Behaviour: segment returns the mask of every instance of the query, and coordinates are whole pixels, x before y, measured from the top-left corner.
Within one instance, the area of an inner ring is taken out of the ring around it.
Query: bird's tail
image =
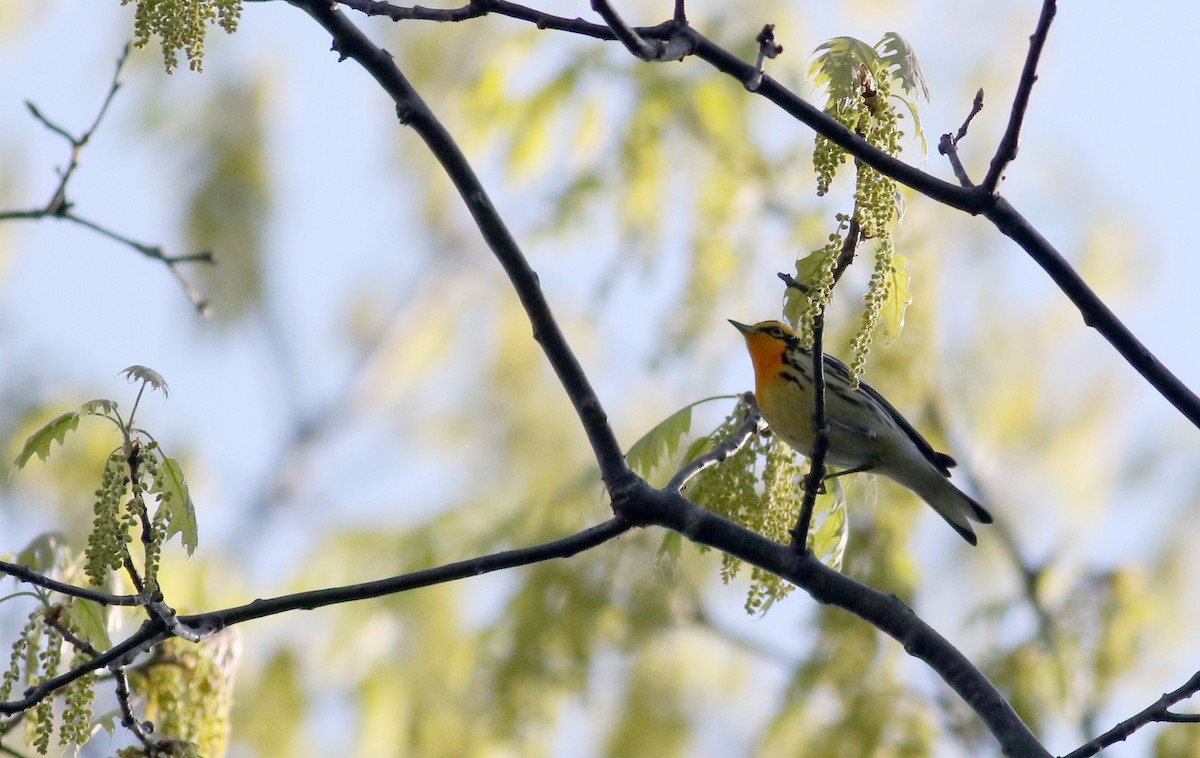
[[[916,493],[940,515],[967,541],[973,545],[978,543],[971,521],[990,525],[993,521],[992,515],[977,502],[957,488],[948,478],[930,466],[912,481],[904,481],[900,482]]]

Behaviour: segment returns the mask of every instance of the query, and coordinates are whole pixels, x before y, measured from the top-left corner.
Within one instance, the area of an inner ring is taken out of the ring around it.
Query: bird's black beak
[[[753,327],[730,319],[729,322],[743,334],[743,335],[748,334],[753,330]]]

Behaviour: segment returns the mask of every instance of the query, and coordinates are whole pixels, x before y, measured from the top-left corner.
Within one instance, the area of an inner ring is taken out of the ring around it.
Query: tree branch
[[[981,187],[982,191],[990,195],[995,194],[1003,173],[1008,164],[1017,157],[1020,134],[1033,86],[1037,79],[1037,69],[1041,54],[1048,36],[1050,25],[1056,13],[1056,0],[1043,0],[1043,5],[1037,26],[1030,38],[1030,49],[1025,62],[1012,108],[1009,122]]]
[[[1125,740],[1139,729],[1150,723],[1159,722],[1194,723],[1200,720],[1200,714],[1180,714],[1169,711],[1170,706],[1193,695],[1200,690],[1200,672],[1197,672],[1179,688],[1162,696],[1159,700],[1134,716],[1118,724],[1112,729],[1088,742],[1069,754],[1064,758],[1087,758],[1114,744]]]
[[[989,219],[998,229],[1018,243],[1045,270],[1083,314],[1085,323],[1098,331],[1139,374],[1194,425],[1200,428],[1200,398],[1169,371],[1096,296],[1052,245],[1038,234],[1006,200],[980,186],[960,187],[940,179],[883,152],[745,61],[710,41],[693,28],[672,21],[653,27],[635,29],[644,38],[686,37],[683,43],[698,57],[738,81],[755,94],[760,95],[879,172],[942,204]],[[616,40],[612,29],[578,19],[568,19],[499,0],[479,0],[488,12],[530,22],[544,29],[555,29],[603,40]],[[367,0],[338,0],[353,8]],[[1042,17],[1054,6],[1052,0],[1046,0]],[[372,4],[378,13],[381,4]]]
[[[826,566],[808,551],[798,551],[770,540],[694,504],[677,493],[655,490],[646,485],[628,506],[639,520],[660,525],[679,532],[694,542],[714,548],[780,577],[803,589],[818,602],[837,606],[853,613],[900,642],[907,653],[923,661],[949,685],[978,715],[1000,744],[1004,755],[1026,758],[1049,758],[1049,754],[1002,696],[981,672],[960,652],[923,621],[899,598],[876,591]]]
[[[616,519],[593,529],[613,531],[597,536],[596,545],[635,525],[657,524],[673,529],[696,542],[713,547],[801,586],[820,602],[835,604],[852,612],[901,642],[908,653],[926,662],[974,709],[999,741],[1006,755],[1049,756],[1045,750],[991,683],[966,658],[896,598],[876,592],[828,568],[811,555],[774,542],[692,504],[676,492],[655,490],[630,472],[587,379],[552,318],[533,273],[460,151],[385,51],[372,44],[340,12],[319,0],[288,0],[311,15],[334,36],[334,50],[364,66],[396,102],[399,120],[417,131],[450,176],[492,250],[506,270],[534,326],[535,334],[567,391],[586,430],[612,498]],[[515,551],[367,585],[306,593],[272,601],[261,601],[227,611],[179,619],[184,623],[235,623],[271,613],[363,598],[471,575],[479,562],[488,562],[489,571],[543,559],[525,555],[514,561]],[[685,27],[675,27],[672,33],[684,33],[726,62],[746,65]],[[953,197],[964,191],[932,177]],[[765,76],[761,90],[785,91]]]
[[[34,571],[23,565],[0,561],[0,574],[6,574],[26,583],[41,587],[68,596],[91,600],[105,606],[137,606],[143,603],[144,599],[137,595],[116,595],[73,585],[52,579]]]
[[[693,478],[705,469],[718,465],[739,452],[753,435],[763,432],[765,427],[753,393],[747,392],[740,397],[747,409],[742,423],[726,441],[703,455],[699,456],[678,471],[666,485],[665,490],[679,492]]]
[[[575,408],[599,464],[601,475],[614,500],[638,479],[629,468],[599,399],[559,327],[542,292],[537,277],[460,149],[396,65],[391,55],[374,44],[333,6],[320,0],[288,0],[304,10],[334,36],[334,49],[344,58],[354,59],[370,73],[394,101],[400,123],[412,127],[426,144],[452,181],[488,245],[505,270],[533,326],[534,334]]]
[[[377,581],[291,594],[265,600],[257,600],[245,605],[218,611],[178,617],[180,623],[193,629],[205,629],[209,635],[227,626],[294,610],[311,610],[329,605],[364,600],[558,558],[567,558],[617,538],[635,525],[631,519],[618,515],[607,521],[567,537],[537,546],[499,552]]]
[[[101,225],[74,214],[72,203],[67,200],[67,185],[79,166],[83,150],[101,124],[121,86],[120,77],[132,46],[127,42],[119,56],[109,89],[101,106],[91,125],[78,137],[73,136],[68,130],[50,120],[30,100],[25,103],[32,116],[50,131],[70,143],[71,150],[67,166],[60,171],[60,179],[50,199],[44,207],[31,209],[0,211],[0,221],[19,220],[41,220],[50,218],[68,221],[84,227],[134,250],[146,257],[162,262],[175,278],[199,314],[205,317],[209,312],[209,305],[178,269],[178,264],[195,262],[214,263],[212,253],[207,251],[178,256],[167,256],[160,247],[141,243]]]

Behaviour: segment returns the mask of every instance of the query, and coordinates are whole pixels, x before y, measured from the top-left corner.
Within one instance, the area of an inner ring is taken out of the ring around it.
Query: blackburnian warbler
[[[938,512],[972,546],[977,541],[970,522],[993,523],[989,512],[949,482],[950,468],[956,465],[953,458],[935,450],[890,403],[863,381],[853,390],[848,367],[834,358],[824,355],[825,403],[829,445],[825,461],[846,473],[864,471],[881,474],[913,491]],[[757,404],[769,425],[789,446],[808,457],[816,437],[813,428],[814,393],[812,351],[803,349],[790,327],[778,321],[765,321],[752,326],[730,321],[743,335],[754,366]]]

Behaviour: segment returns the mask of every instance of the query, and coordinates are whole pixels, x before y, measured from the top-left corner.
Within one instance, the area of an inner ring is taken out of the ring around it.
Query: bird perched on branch
[[[951,456],[937,452],[887,400],[863,381],[853,389],[849,368],[834,358],[824,355],[825,407],[829,443],[825,463],[843,469],[835,475],[864,471],[882,475],[915,492],[973,546],[977,540],[970,521],[988,524],[993,522],[990,513],[951,483],[949,469],[957,464]],[[808,457],[814,444],[813,414],[815,400],[812,352],[803,348],[789,326],[777,321],[765,321],[751,326],[730,320],[743,335],[754,366],[757,404],[769,425],[789,446]]]

